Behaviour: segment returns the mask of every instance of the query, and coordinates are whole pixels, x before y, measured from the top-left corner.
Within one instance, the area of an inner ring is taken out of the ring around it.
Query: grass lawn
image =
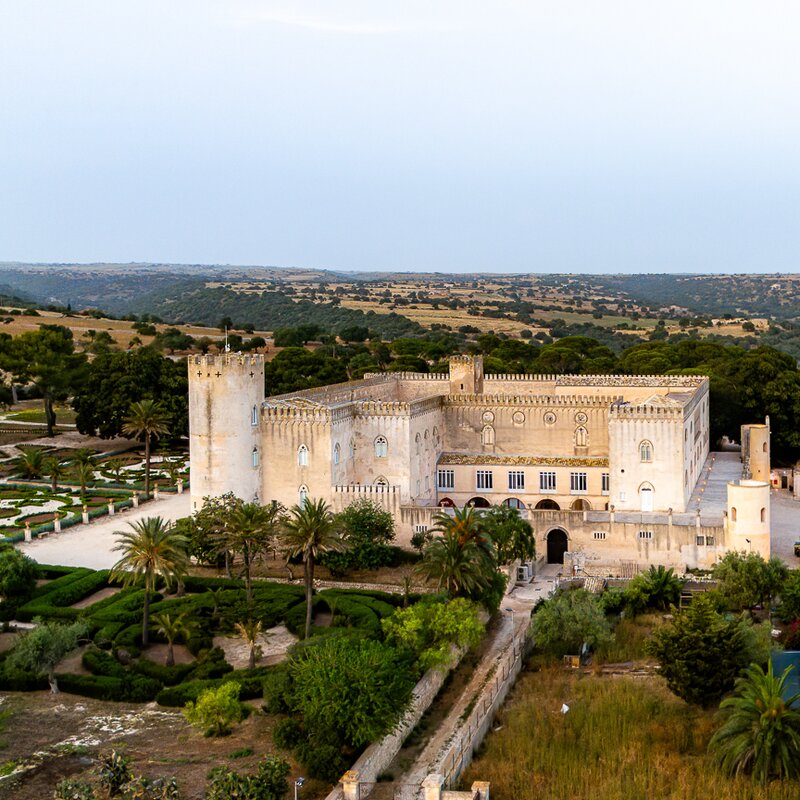
[[[568,672],[555,665],[536,672],[524,671],[494,724],[496,731],[489,734],[479,756],[462,777],[462,788],[477,780],[491,781],[491,796],[497,800],[639,800],[646,798],[697,800],[720,797],[729,800],[795,800],[800,794],[800,782],[775,783],[764,789],[753,786],[748,778],[730,780],[716,771],[706,754],[707,743],[716,727],[715,712],[693,708],[670,693],[662,679],[601,676]],[[561,713],[562,702],[571,708],[566,715]]]
[[[46,419],[43,409],[27,409],[27,410],[16,412],[8,415],[7,419],[18,422],[39,423],[45,423]],[[75,411],[67,407],[56,409],[56,419],[59,424],[74,424],[76,416]]]

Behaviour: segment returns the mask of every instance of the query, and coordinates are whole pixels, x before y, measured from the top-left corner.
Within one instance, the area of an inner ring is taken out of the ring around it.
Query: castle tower
[[[262,460],[260,433],[260,409],[265,397],[264,362],[262,355],[225,354],[216,356],[193,356],[188,359],[190,455],[190,477],[192,512],[202,507],[204,497],[217,496],[229,492],[248,502],[257,499],[261,484]]]
[[[769,559],[771,550],[770,539],[770,484],[767,480],[744,480],[728,482],[727,499],[727,512],[730,550],[760,553],[764,559]]]
[[[450,394],[483,394],[484,388],[483,356],[456,355],[449,358]]]
[[[770,464],[771,460],[770,447],[770,430],[769,417],[767,417],[764,424],[750,424],[742,426],[742,459],[745,465],[745,472],[754,480],[770,482]]]

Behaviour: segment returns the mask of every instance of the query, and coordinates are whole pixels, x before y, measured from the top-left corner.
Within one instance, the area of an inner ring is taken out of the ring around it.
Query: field
[[[731,780],[716,772],[705,751],[716,725],[714,712],[698,711],[672,695],[659,677],[619,677],[569,673],[558,666],[522,673],[476,760],[462,777],[462,787],[469,787],[474,780],[491,781],[491,796],[497,800],[640,800],[647,797],[662,800],[706,800],[711,797],[738,800],[795,800],[800,793],[800,783],[789,782],[758,789],[746,778]],[[561,713],[562,703],[570,706],[566,715]]]

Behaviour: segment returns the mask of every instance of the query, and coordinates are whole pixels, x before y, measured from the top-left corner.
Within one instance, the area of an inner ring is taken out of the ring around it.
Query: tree
[[[191,635],[194,625],[191,621],[187,619],[188,613],[183,612],[174,617],[167,613],[156,614],[153,618],[154,622],[158,625],[158,633],[162,635],[167,639],[168,645],[168,650],[166,660],[166,666],[170,667],[174,665],[175,661],[174,654],[174,643],[178,638],[183,637],[186,639]]]
[[[487,557],[486,553],[474,541],[470,540],[462,543],[457,530],[449,530],[433,538],[423,549],[423,559],[418,568],[419,573],[424,579],[436,581],[437,591],[446,591],[451,597],[480,595],[484,591],[488,590],[491,584],[491,573],[496,571],[493,564]]]
[[[51,478],[51,489],[54,494],[58,492],[58,482],[68,474],[68,466],[57,457],[53,456],[46,460],[44,466],[44,472]]]
[[[457,598],[444,603],[423,600],[408,608],[403,609],[382,620],[382,626],[387,642],[406,647],[414,653],[421,670],[425,671],[437,667],[449,667],[452,661],[451,646],[466,649],[478,645],[485,627],[479,620],[479,606],[472,601],[462,598]]]
[[[243,719],[243,708],[239,698],[241,688],[239,683],[228,681],[217,687],[211,687],[202,691],[195,702],[188,701],[184,709],[184,716],[190,724],[204,731],[205,736],[222,736],[229,733],[232,725],[239,722]]]
[[[240,775],[226,766],[214,768],[210,773],[210,783],[206,795],[206,800],[230,800],[234,797],[238,800],[283,800],[289,788],[287,778],[290,772],[290,765],[284,760],[268,753],[259,764],[256,773],[252,775]]]
[[[76,424],[80,433],[108,439],[121,435],[124,422],[129,413],[131,404],[146,399],[157,400],[169,418],[168,428],[172,437],[179,437],[188,434],[188,380],[186,363],[164,357],[150,347],[126,352],[111,352],[98,355],[90,363],[86,377],[76,388],[72,403],[76,413]]]
[[[654,631],[647,650],[659,661],[661,673],[671,691],[689,703],[706,707],[714,705],[725,694],[733,688],[736,677],[751,662],[746,629],[741,621],[727,619],[717,611],[715,598],[708,593],[694,597],[691,606],[677,615],[672,623],[660,626]]]
[[[35,628],[22,636],[16,644],[6,662],[10,667],[47,677],[52,694],[57,694],[59,690],[55,673],[55,667],[62,658],[77,647],[79,639],[87,634],[88,628],[82,620],[69,624],[47,623],[37,617]]]
[[[780,677],[775,677],[771,660],[766,672],[758,665],[751,665],[743,676],[736,680],[735,695],[722,700],[720,708],[725,720],[709,742],[709,753],[727,775],[751,774],[753,779],[764,786],[772,777],[779,780],[797,778],[800,774],[800,711],[796,707],[800,702],[800,692],[787,697],[786,684],[793,666],[787,667]]]
[[[323,561],[324,565],[334,571],[344,572],[348,569],[373,569],[391,563],[394,555],[388,544],[394,539],[394,521],[390,512],[385,511],[375,502],[366,498],[362,498],[348,506],[337,516],[346,550],[327,554]]]
[[[160,577],[169,588],[173,580],[185,574],[188,561],[186,553],[186,539],[175,531],[174,527],[159,517],[149,517],[128,525],[132,530],[116,532],[119,542],[114,549],[122,552],[122,556],[111,569],[111,579],[121,580],[126,587],[140,582],[144,583],[144,596],[142,626],[142,644],[148,645],[149,603],[150,597]]]
[[[536,646],[546,652],[558,657],[568,654],[577,654],[584,643],[596,648],[610,641],[612,637],[610,624],[603,611],[599,598],[595,595],[583,589],[574,589],[559,592],[542,604],[534,613],[531,626],[531,636]]]
[[[5,606],[22,604],[34,590],[39,572],[37,563],[13,547],[7,545],[0,547],[0,596]]]
[[[56,325],[40,325],[39,331],[27,331],[11,340],[0,341],[0,369],[10,372],[15,383],[32,383],[42,396],[48,436],[52,438],[55,434],[56,416],[54,403],[67,400],[74,388],[80,384],[86,365],[86,356],[75,353],[72,333],[67,327]]]
[[[263,630],[263,625],[261,621],[251,619],[244,622],[239,622],[235,623],[234,627],[236,631],[247,644],[249,648],[249,660],[248,665],[249,669],[255,669],[257,657],[261,656],[258,642]]]
[[[505,505],[497,505],[485,512],[480,519],[480,524],[486,534],[490,537],[496,548],[498,564],[506,564],[518,559],[522,561],[534,560],[536,551],[535,539],[531,525],[521,517],[518,509]]]
[[[37,479],[42,477],[45,466],[45,451],[39,448],[34,448],[30,447],[22,450],[20,455],[15,459],[15,467],[25,479]]]
[[[302,650],[301,654],[289,661],[289,670],[293,683],[293,704],[302,717],[306,730],[315,732],[322,741],[335,741],[354,748],[359,748],[380,738],[393,728],[403,715],[409,703],[416,678],[396,649],[375,640],[360,640],[339,636],[329,637]]]
[[[151,445],[152,438],[168,433],[169,429],[169,418],[159,403],[152,400],[147,399],[132,404],[122,428],[123,433],[145,441],[145,497],[149,497]]]
[[[757,605],[768,607],[775,596],[779,594],[788,574],[787,568],[778,557],[774,556],[767,562],[759,553],[746,553],[728,552],[714,567],[713,576],[718,582],[718,589],[734,609],[751,609]]]
[[[265,551],[276,536],[282,515],[283,507],[274,502],[267,506],[256,503],[245,503],[239,500],[234,505],[221,531],[217,534],[223,547],[242,556],[248,607],[252,607],[252,561]]]
[[[313,608],[313,581],[315,564],[319,556],[327,552],[341,550],[344,546],[338,524],[327,503],[322,499],[314,500],[309,498],[301,505],[294,506],[290,511],[289,519],[285,522],[281,536],[282,544],[290,557],[303,557],[306,597],[306,610],[305,639],[310,637]]]
[[[202,506],[192,516],[179,519],[175,524],[178,531],[187,538],[187,548],[190,555],[205,564],[213,564],[224,556],[227,576],[232,577],[230,569],[230,551],[225,547],[224,534],[229,519],[235,507],[241,502],[231,491],[217,497],[204,497]]]
[[[662,565],[657,566],[652,565],[647,572],[638,574],[625,590],[623,595],[626,609],[634,615],[643,611],[647,608],[654,608],[660,610],[666,610],[673,605],[678,605],[683,584],[677,577],[672,569],[667,569]]]
[[[82,503],[85,499],[86,489],[88,484],[94,480],[95,467],[93,464],[85,462],[77,462],[73,466],[74,476],[80,487],[80,496]]]

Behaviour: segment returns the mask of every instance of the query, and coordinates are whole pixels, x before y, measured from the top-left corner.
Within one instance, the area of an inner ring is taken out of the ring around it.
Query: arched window
[[[588,432],[586,428],[580,425],[575,431],[575,447],[586,447],[588,444]]]
[[[309,494],[308,488],[304,484],[299,488],[298,495],[298,503],[301,508],[307,503]]]
[[[760,521],[765,523],[766,519],[766,510],[765,508],[761,508],[760,515]]]
[[[768,449],[768,445],[765,441],[762,445],[762,452],[766,453]]]
[[[258,468],[260,461],[260,457],[258,449],[255,445],[252,451],[252,464],[253,468]]]
[[[526,508],[524,504],[520,499],[513,497],[503,500],[503,505],[507,506],[514,509],[523,510]]]
[[[387,439],[383,436],[378,436],[375,440],[374,444],[375,452],[375,456],[378,458],[383,458],[387,457],[388,453],[388,444]]]
[[[349,459],[353,459],[355,455],[355,443],[352,437],[349,441]]]
[[[650,442],[645,440],[640,443],[639,448],[640,461],[643,463],[650,463],[652,460],[653,452],[653,448]]]
[[[421,437],[419,433],[417,433],[415,437],[415,444],[416,452],[419,453],[421,448]]]
[[[736,507],[731,507],[731,520],[734,522],[738,521],[737,520],[737,511]]]
[[[309,460],[309,452],[307,447],[304,443],[298,448],[298,466],[308,466]]]
[[[251,410],[251,425],[255,427],[258,423],[258,408],[254,405]]]
[[[439,434],[438,427],[434,426],[432,432],[433,442],[435,446],[439,446]]]
[[[333,450],[333,461],[334,465],[338,465],[340,461],[340,457],[341,449],[339,443],[336,443]]]
[[[381,487],[388,487],[389,485],[388,481],[385,477],[381,476],[380,476],[375,480],[374,485]]]
[[[495,442],[495,432],[494,428],[490,425],[486,425],[482,430],[481,437],[481,441],[482,445],[493,445]]]

